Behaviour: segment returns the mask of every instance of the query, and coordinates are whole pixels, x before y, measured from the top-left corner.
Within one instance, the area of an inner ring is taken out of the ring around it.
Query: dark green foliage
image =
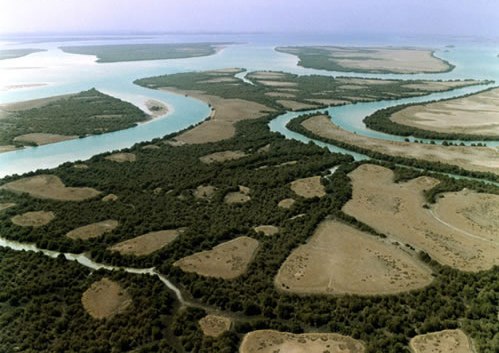
[[[319,99],[331,99],[353,103],[365,101],[372,101],[384,99],[398,99],[406,97],[420,96],[430,93],[426,91],[418,91],[404,86],[408,84],[420,84],[427,81],[415,80],[402,81],[398,80],[384,80],[385,84],[375,84],[367,82],[355,89],[344,89],[350,78],[340,77],[338,79],[326,76],[312,75],[301,76],[282,72],[280,78],[271,81],[291,82],[295,85],[291,88],[298,90],[292,93],[297,97],[290,100],[310,105],[314,105],[318,108],[326,107],[326,104],[310,102]],[[275,92],[276,88],[261,84],[253,72],[248,74],[247,78],[253,81],[254,85],[242,82],[236,83],[230,81],[226,82],[210,83],[210,79],[217,78],[233,78],[233,73],[223,73],[217,72],[215,77],[211,72],[187,72],[140,79],[134,83],[149,88],[174,87],[181,90],[196,90],[208,92],[213,95],[228,98],[238,98],[256,102],[280,110],[285,109],[279,102],[280,98],[269,96],[265,93]]]
[[[107,352],[127,352],[137,349],[147,352],[156,351],[147,347],[162,347],[162,352],[173,352],[175,341],[168,337],[171,317],[176,305],[173,295],[165,286],[154,277],[132,275],[124,273],[92,271],[76,263],[69,262],[63,258],[52,259],[40,254],[20,252],[0,248],[0,353],[9,353],[17,351],[36,352]],[[123,313],[109,319],[95,320],[86,313],[81,303],[81,295],[91,284],[105,276],[119,282],[133,299],[133,304]]]
[[[60,48],[65,52],[74,54],[93,55],[98,57],[97,62],[106,63],[131,61],[152,60],[175,59],[213,55],[217,51],[216,46],[228,43],[177,43],[173,44],[169,43],[167,44],[128,44],[106,45],[70,46],[64,46]]]
[[[143,111],[131,104],[105,94],[93,89],[64,97],[37,108],[11,112],[5,117],[0,120],[0,144],[17,144],[13,139],[17,136],[32,133],[45,133],[80,136],[104,133],[133,127],[139,122],[147,120],[147,116]]]
[[[108,162],[101,154],[86,162],[90,169],[80,170],[67,163],[51,171],[69,186],[90,186],[119,196],[118,201],[105,203],[98,198],[80,202],[62,202],[36,199],[0,191],[0,202],[14,202],[18,205],[0,212],[0,234],[11,239],[37,243],[40,247],[75,252],[88,252],[98,262],[135,267],[154,267],[181,288],[185,298],[196,303],[196,308],[174,306],[170,295],[164,295],[165,288],[157,278],[119,273],[105,274],[119,281],[135,299],[131,312],[103,322],[95,322],[82,312],[79,297],[89,284],[103,276],[104,272],[95,272],[88,278],[89,271],[76,264],[43,258],[39,255],[0,251],[0,343],[6,337],[8,351],[17,344],[27,348],[50,351],[71,351],[198,352],[203,353],[236,352],[243,334],[256,329],[272,329],[297,333],[307,331],[340,333],[364,340],[368,352],[404,352],[411,337],[428,331],[461,327],[476,341],[481,353],[492,353],[498,338],[496,322],[498,267],[475,274],[465,273],[439,265],[426,254],[420,254],[420,258],[434,269],[435,281],[424,289],[392,296],[298,296],[283,293],[274,287],[274,278],[282,263],[296,247],[306,242],[321,221],[327,218],[335,218],[377,236],[385,236],[340,211],[351,197],[352,189],[348,173],[358,166],[350,156],[334,154],[313,144],[303,144],[269,132],[269,118],[239,122],[235,138],[215,143],[174,147],[162,143],[170,136],[152,141],[160,149],[142,149],[149,142],[137,145],[128,150],[137,155],[137,162],[124,164]],[[259,250],[245,274],[233,280],[208,278],[185,272],[171,265],[178,259],[242,235],[248,235],[260,241]],[[166,247],[146,257],[121,256],[106,249],[111,245],[147,232],[186,226],[188,230]],[[457,180],[381,161],[368,161],[394,168],[397,182],[423,175],[432,175],[443,181],[426,195],[430,202],[440,192],[466,187],[480,191],[497,192],[496,187],[466,180]],[[213,309],[227,313],[235,320],[234,329],[215,339],[202,336],[197,320]],[[120,226],[113,232],[89,241],[72,241],[63,235],[75,227],[109,218],[120,220]],[[320,174],[327,193],[323,198],[304,199],[298,197],[288,188],[291,180]],[[39,229],[27,229],[13,225],[9,220],[13,215],[34,210],[50,210],[56,212],[56,220]],[[238,160],[205,165],[198,158],[212,152],[240,149],[249,155]],[[212,85],[218,94],[234,98],[268,99],[245,85],[229,90],[220,85]],[[226,193],[237,189],[240,184],[251,188],[251,202],[239,205],[227,205],[222,200]],[[192,192],[197,186],[210,184],[218,188],[211,201],[193,198]],[[281,228],[278,236],[268,237],[255,233],[252,228],[262,224],[273,224]],[[187,75],[156,79],[161,86],[171,78],[194,88],[198,77]],[[298,200],[290,210],[277,208],[277,202],[290,196]],[[65,319],[63,334],[54,335],[60,315]],[[38,315],[32,302],[45,304]],[[271,146],[268,152],[262,153],[256,151],[267,144]],[[335,165],[340,166],[332,176],[328,170]],[[288,161],[298,161],[294,165],[277,166]],[[13,181],[19,177],[8,177],[1,182]],[[26,317],[34,322],[25,325]],[[35,301],[32,287],[36,289]]]

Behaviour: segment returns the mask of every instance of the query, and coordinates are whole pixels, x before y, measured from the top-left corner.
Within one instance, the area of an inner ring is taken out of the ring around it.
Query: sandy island
[[[490,136],[495,135],[499,136],[499,88],[491,90],[465,97],[438,102],[411,106],[401,110],[392,115],[390,119],[397,123],[414,127],[426,130],[447,133],[456,133],[482,135]]]

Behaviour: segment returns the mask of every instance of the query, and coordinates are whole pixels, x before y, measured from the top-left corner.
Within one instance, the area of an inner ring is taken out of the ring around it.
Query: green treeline
[[[44,133],[81,136],[104,133],[133,127],[138,123],[146,120],[147,116],[142,110],[129,103],[102,93],[95,89],[91,89],[50,102],[40,107],[23,110],[7,111],[7,116],[0,119],[0,144],[13,144],[18,145],[22,143],[14,140],[16,136],[32,133]]]
[[[395,122],[391,120],[392,115],[406,108],[413,106],[421,105],[425,106],[433,103],[454,100],[457,98],[451,98],[443,100],[427,102],[423,104],[419,103],[400,105],[379,110],[371,115],[366,117],[363,121],[368,128],[399,136],[413,136],[417,138],[451,140],[479,140],[483,141],[494,140],[499,140],[499,136],[495,135],[478,135],[462,133],[452,133],[432,131],[406,125]],[[486,92],[493,88],[478,92],[461,96],[458,99]]]

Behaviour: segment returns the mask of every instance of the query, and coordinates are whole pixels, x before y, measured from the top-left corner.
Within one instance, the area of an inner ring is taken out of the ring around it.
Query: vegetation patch
[[[200,157],[200,161],[206,164],[217,163],[221,163],[226,161],[235,160],[248,156],[245,152],[241,151],[222,151],[220,152],[216,152]]]
[[[27,212],[23,214],[15,216],[11,218],[11,222],[19,226],[26,227],[34,227],[34,228],[43,226],[49,223],[55,218],[55,214],[53,212],[41,211],[36,211],[32,212]]]
[[[94,89],[80,93],[12,104],[0,106],[0,111],[4,116],[0,121],[0,145],[13,145],[17,146],[50,143],[80,136],[94,135],[133,127],[140,122],[146,121],[148,117],[142,110],[129,103],[102,93]]]
[[[438,181],[432,178],[421,177],[401,183],[394,183],[394,173],[389,169],[374,165],[364,164],[349,174],[353,185],[352,199],[345,204],[343,211],[364,223],[398,241],[409,244],[428,253],[431,257],[443,264],[465,271],[480,271],[488,269],[499,264],[499,241],[470,233],[456,225],[447,224],[436,217],[426,203],[424,193],[437,185]],[[475,218],[475,222],[481,223],[489,217]],[[473,206],[462,200],[461,205]],[[468,201],[477,201],[472,196]]]
[[[109,250],[118,252],[123,255],[146,256],[164,247],[175,240],[183,230],[177,229],[175,230],[166,230],[151,232],[119,243],[112,246]]]
[[[397,246],[385,242],[381,239],[336,221],[324,221],[319,226],[310,240],[305,244],[295,249],[282,265],[275,280],[276,286],[280,289],[289,292],[303,294],[349,294],[368,295],[391,294],[422,288],[432,281],[431,271],[420,261]]]
[[[17,193],[27,193],[31,196],[36,198],[57,200],[64,201],[80,201],[90,199],[100,194],[100,191],[86,187],[66,187],[59,177],[52,175],[41,175],[24,178],[4,184],[0,188],[1,189]]]
[[[228,317],[217,315],[207,315],[198,321],[202,331],[205,336],[214,337],[218,337],[225,332],[230,330],[232,325],[232,320]]]
[[[165,43],[157,44],[129,44],[107,45],[66,46],[60,47],[63,51],[71,54],[92,55],[97,56],[97,62],[101,63],[122,62],[131,61],[154,60],[177,59],[212,55],[216,53],[219,47],[225,43]]]
[[[194,272],[201,276],[222,278],[223,279],[233,279],[238,277],[245,273],[248,266],[256,254],[259,244],[257,240],[246,236],[242,236],[227,242],[222,243],[207,251],[203,251],[183,258],[175,262],[174,265],[179,267],[186,272]]]
[[[98,222],[80,227],[74,229],[66,234],[66,236],[72,239],[77,239],[86,240],[99,237],[106,233],[111,232],[118,227],[119,223],[118,221],[110,219]]]
[[[364,345],[359,341],[347,336],[333,333],[316,333],[296,334],[271,330],[259,330],[247,333],[244,337],[239,352],[242,353],[273,353],[278,352],[309,353],[322,353],[326,352],[335,353],[363,353],[365,349]]]
[[[107,278],[102,278],[102,279],[92,284],[82,295],[81,301],[83,306],[87,313],[95,319],[106,319],[118,314],[125,312],[128,307],[132,304],[132,300],[126,291],[122,288],[120,284]]]
[[[410,344],[411,349],[416,353],[443,353],[447,352],[458,353],[474,353],[474,350],[471,344],[470,340],[462,330],[457,329],[455,330],[445,330],[416,336],[411,339]]]
[[[315,177],[310,177],[296,180],[292,182],[290,186],[292,191],[296,193],[297,195],[305,198],[322,197],[326,195],[325,188],[322,184],[320,176],[313,176]]]

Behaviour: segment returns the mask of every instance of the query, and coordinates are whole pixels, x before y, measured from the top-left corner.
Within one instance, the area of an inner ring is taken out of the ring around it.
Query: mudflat
[[[411,106],[403,109],[393,114],[390,118],[393,122],[426,130],[447,133],[456,133],[482,135],[490,136],[495,135],[499,136],[499,88],[495,88],[484,92],[461,98],[432,103]]]
[[[431,283],[432,279],[431,270],[413,255],[387,241],[337,221],[323,221],[307,243],[296,248],[282,265],[275,279],[275,284],[278,289],[288,292],[300,294],[346,294],[369,295],[392,294],[421,288]]]
[[[339,141],[391,156],[398,156],[443,163],[451,165],[456,165],[464,169],[473,171],[490,172],[499,175],[499,161],[497,149],[488,147],[456,146],[447,146],[383,140],[355,134],[340,128],[333,123],[327,115],[319,115],[310,118],[302,122],[302,126],[316,135],[320,137],[333,139]]]
[[[393,179],[394,175],[390,169],[370,164],[363,164],[349,174],[353,185],[352,199],[344,205],[343,211],[391,238],[402,243],[407,243],[426,252],[434,259],[443,264],[465,271],[475,272],[489,269],[499,264],[499,239],[487,235],[480,232],[472,233],[468,231],[447,214],[445,216],[446,222],[441,221],[426,204],[423,192],[434,187],[438,182],[435,178],[421,177],[402,183],[394,183]],[[473,219],[477,230],[480,226],[485,228],[495,221],[493,212],[489,212]],[[468,201],[480,202],[475,198],[461,200],[461,205],[473,206]],[[459,220],[461,216],[454,217]],[[484,201],[486,206],[488,201]]]

